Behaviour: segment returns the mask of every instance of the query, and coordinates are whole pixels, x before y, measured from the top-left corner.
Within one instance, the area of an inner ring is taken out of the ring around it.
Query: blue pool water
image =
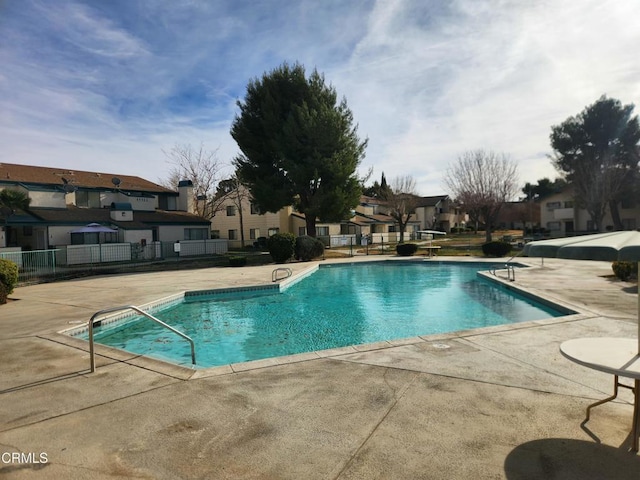
[[[565,314],[526,298],[477,276],[476,271],[490,268],[485,264],[463,264],[396,262],[379,262],[353,265],[327,265],[280,293],[250,293],[200,301],[185,302],[154,312],[155,316],[193,338],[195,342],[198,367],[206,367],[359,344],[548,318]],[[132,352],[169,360],[175,363],[191,365],[189,342],[141,317],[128,323],[126,328],[115,326],[96,329],[95,341]]]

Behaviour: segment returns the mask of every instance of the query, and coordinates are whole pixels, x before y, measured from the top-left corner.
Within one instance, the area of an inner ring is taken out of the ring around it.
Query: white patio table
[[[634,391],[634,403],[632,433],[632,452],[638,452],[639,446],[640,424],[640,356],[638,352],[638,341],[634,339],[622,338],[598,337],[594,338],[586,338],[574,339],[561,343],[560,350],[563,356],[572,361],[589,368],[614,375],[614,392],[612,396],[587,406],[587,414],[585,422],[589,420],[590,409],[596,406],[612,400],[616,398],[619,386],[630,388]],[[624,377],[634,379],[634,388],[619,383],[619,377]]]

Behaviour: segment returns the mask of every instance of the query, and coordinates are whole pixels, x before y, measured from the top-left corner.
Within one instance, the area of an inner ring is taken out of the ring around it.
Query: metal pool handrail
[[[272,271],[272,282],[274,282],[288,278],[292,276],[292,271],[290,268],[280,267],[281,268],[277,268]],[[286,276],[281,278],[278,277],[278,272],[285,272]]]
[[[190,337],[165,323],[148,313],[138,307],[131,305],[124,306],[114,307],[96,312],[89,321],[88,326],[88,330],[90,353],[90,371],[91,373],[95,372],[94,338],[93,333],[93,328],[97,317],[109,313],[126,310],[133,310],[138,313],[155,322],[175,333],[190,342],[192,363],[195,367],[196,361],[195,350],[195,346],[193,341]]]

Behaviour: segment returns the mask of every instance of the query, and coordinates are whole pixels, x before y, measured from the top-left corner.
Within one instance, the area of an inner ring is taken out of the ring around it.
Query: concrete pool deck
[[[8,304],[0,307],[0,478],[102,478],[409,479],[525,478],[634,479],[640,478],[640,456],[628,452],[632,410],[631,393],[622,388],[618,400],[596,408],[584,430],[581,426],[587,405],[612,393],[613,377],[571,363],[558,352],[563,340],[593,336],[637,337],[637,287],[611,278],[611,263],[555,260],[522,259],[533,268],[517,270],[515,285],[577,309],[581,314],[568,317],[355,348],[324,355],[313,355],[195,372],[99,348],[97,372],[90,374],[87,345],[57,333],[87,320],[97,311],[116,305],[141,305],[183,291],[270,283],[273,266],[190,270],[106,276],[17,288]],[[297,275],[310,264],[287,264]]]

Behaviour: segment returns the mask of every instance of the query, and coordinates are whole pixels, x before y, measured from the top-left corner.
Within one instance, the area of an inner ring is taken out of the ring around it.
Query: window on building
[[[316,234],[320,236],[328,236],[329,234],[329,227],[327,226],[317,226],[316,229]]]
[[[26,236],[32,236],[33,234],[33,227],[31,226],[24,226],[23,229],[23,235]]]
[[[220,231],[218,230],[212,230],[211,233],[211,238],[214,239],[219,239],[220,237]]]
[[[83,190],[79,190],[75,192],[75,198],[76,206],[80,207],[89,208],[100,208],[100,196],[99,192],[89,191]]]
[[[249,232],[250,234],[250,239],[253,240],[257,239],[260,235],[260,230],[257,228],[251,228]]]
[[[393,233],[397,231],[396,226],[397,225],[389,225],[388,232]]]
[[[574,202],[572,201],[565,201],[564,204],[564,208],[573,208],[574,206]]]
[[[228,239],[231,240],[236,240],[237,238],[237,230],[235,229],[232,229],[228,230]]]
[[[268,231],[268,236],[270,237],[274,235],[279,233],[279,228],[269,228]]]
[[[306,234],[306,227],[299,227],[298,230],[298,236],[305,236]]]
[[[557,202],[547,202],[546,204],[546,208],[549,210],[558,209],[556,208],[561,208],[561,202],[559,201],[555,201]]]
[[[204,228],[184,228],[184,240],[204,240],[208,238],[208,229]]]
[[[227,206],[226,209],[226,215],[229,216],[235,216],[236,214],[236,207],[234,206]]]
[[[250,214],[254,215],[258,215],[261,213],[259,209],[256,204],[252,202],[250,205]]]

